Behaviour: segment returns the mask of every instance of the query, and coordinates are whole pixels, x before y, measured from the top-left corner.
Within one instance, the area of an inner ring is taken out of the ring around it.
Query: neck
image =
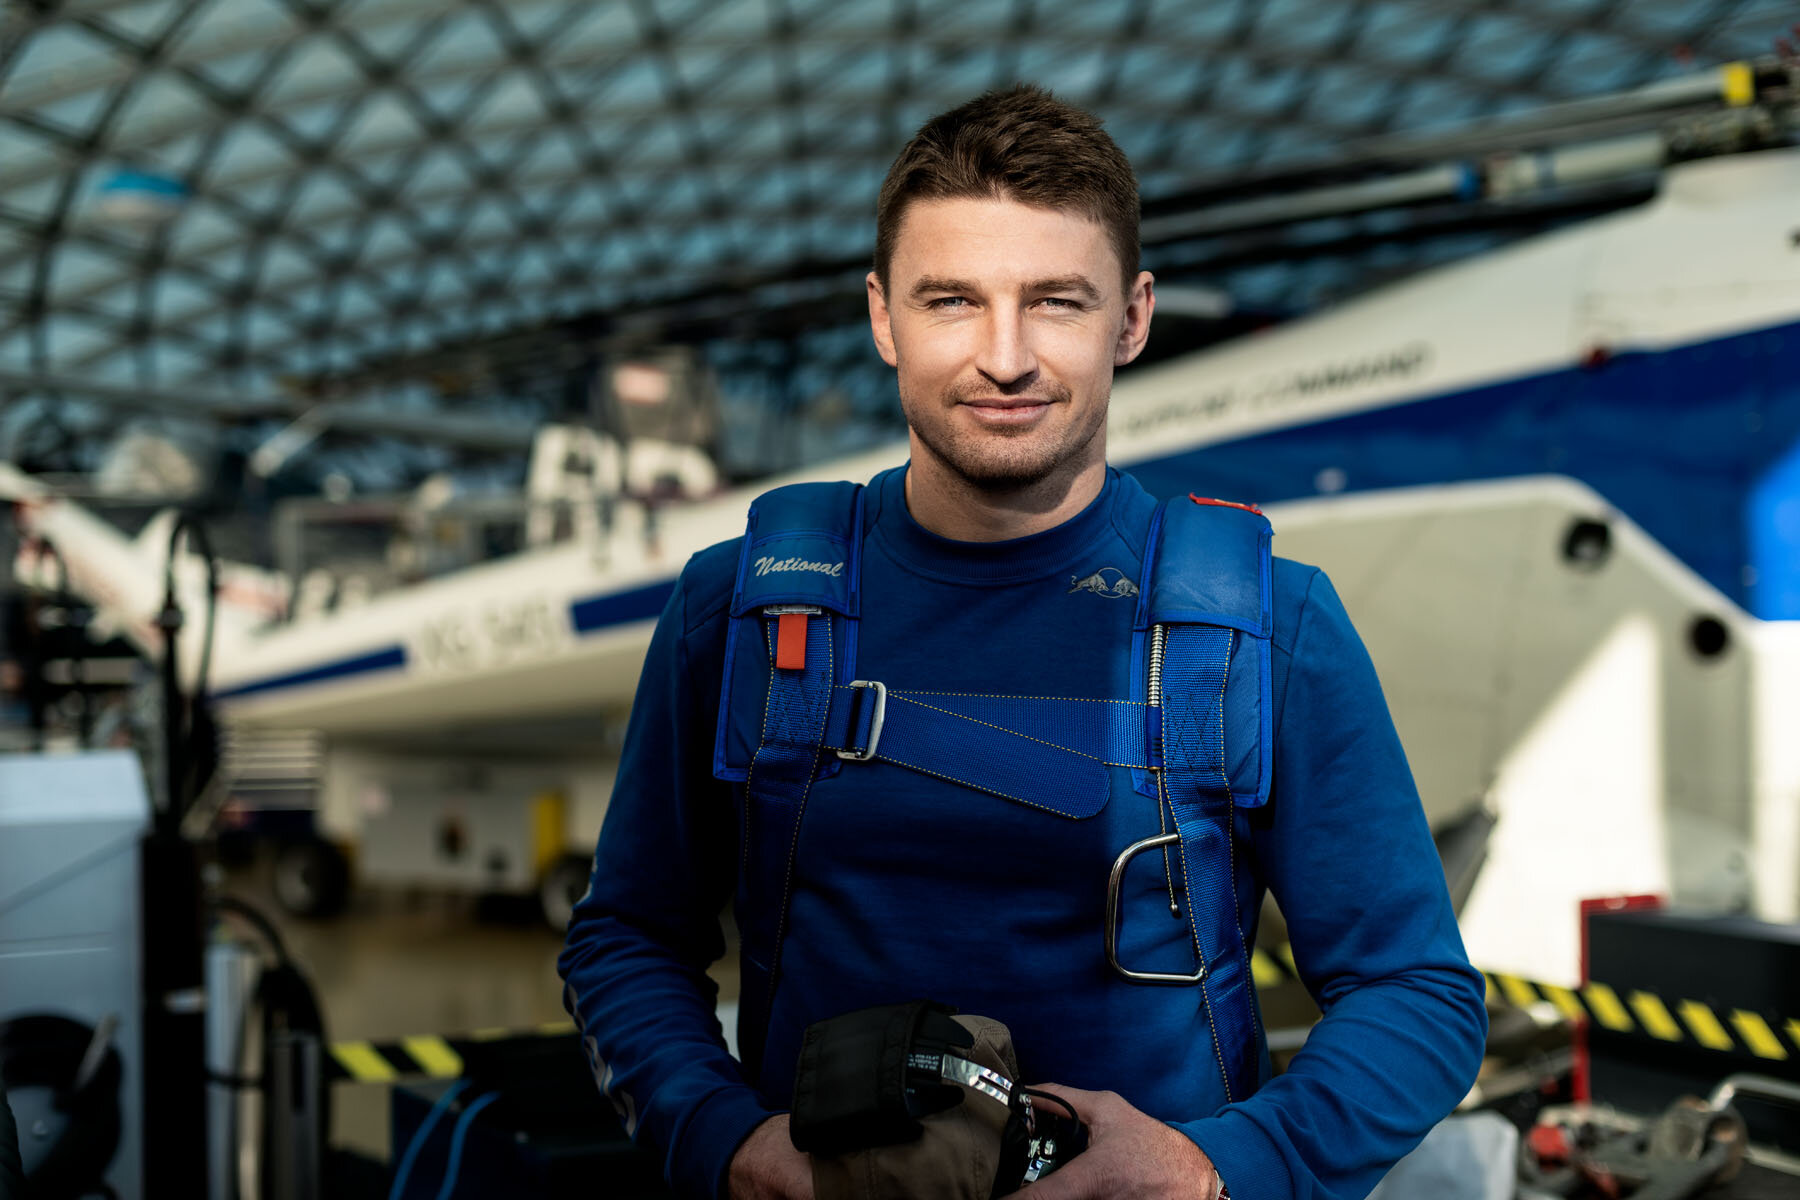
[[[1014,488],[993,489],[977,486],[948,468],[914,437],[910,464],[904,482],[907,507],[914,520],[930,532],[951,540],[979,542],[1009,540],[1052,529],[1079,514],[1101,491],[1107,474],[1102,451],[1089,461],[1066,464],[1040,480]]]

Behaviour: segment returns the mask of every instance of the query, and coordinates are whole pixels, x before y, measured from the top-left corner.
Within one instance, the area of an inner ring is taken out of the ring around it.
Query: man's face
[[[914,201],[906,210],[894,248],[886,290],[871,272],[868,287],[873,334],[883,358],[897,368],[902,406],[913,435],[915,458],[926,452],[968,482],[985,490],[1010,490],[1030,486],[1057,473],[1104,461],[1104,429],[1114,367],[1132,361],[1143,347],[1154,302],[1151,275],[1141,272],[1127,291],[1116,252],[1103,227],[1083,215],[993,197]]]

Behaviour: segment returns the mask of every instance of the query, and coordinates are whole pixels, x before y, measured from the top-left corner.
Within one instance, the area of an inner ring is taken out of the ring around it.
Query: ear
[[[897,367],[897,360],[889,310],[883,289],[877,274],[872,271],[865,277],[872,335],[880,356],[891,367]]]
[[[1115,345],[1114,366],[1123,366],[1136,359],[1146,344],[1155,302],[1153,275],[1147,271],[1140,271],[1127,293],[1124,320]]]

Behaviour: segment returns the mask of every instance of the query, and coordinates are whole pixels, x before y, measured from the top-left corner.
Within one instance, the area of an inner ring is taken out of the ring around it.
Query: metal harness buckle
[[[874,689],[874,707],[867,746],[862,750],[839,749],[835,752],[839,758],[851,761],[865,762],[875,759],[884,722],[887,691],[883,683],[877,681],[857,680],[849,683],[850,688]]]
[[[1151,850],[1180,843],[1180,833],[1176,832],[1141,840],[1127,847],[1115,861],[1108,880],[1105,937],[1105,952],[1108,963],[1120,976],[1133,983],[1180,985],[1192,985],[1205,980],[1206,964],[1201,961],[1194,972],[1188,975],[1157,972],[1138,972],[1125,967],[1118,958],[1118,931],[1120,919],[1123,876],[1130,861],[1138,855]]]

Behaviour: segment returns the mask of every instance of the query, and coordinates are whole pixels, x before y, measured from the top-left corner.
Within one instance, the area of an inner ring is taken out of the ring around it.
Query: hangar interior
[[[1201,490],[1263,506],[1282,554],[1329,570],[1379,670],[1490,1008],[1489,1056],[1462,1115],[1485,1114],[1511,1164],[1491,1196],[1793,1196],[1800,1179],[1800,581],[1800,10],[1786,0],[950,0],[14,0],[0,9],[0,492],[10,505],[0,678],[0,1069],[35,1196],[261,1196],[671,1194],[593,1085],[554,968],[605,815],[650,630],[689,554],[742,533],[747,503],[773,481],[864,478],[907,457],[894,371],[872,352],[865,283],[883,174],[922,121],[981,92],[1031,81],[1100,116],[1136,171],[1158,308],[1144,355],[1119,373],[1107,432],[1113,460],[1160,497]],[[1251,961],[1277,1067],[1301,1052],[1318,1011],[1270,910]],[[729,1039],[739,978],[731,953],[712,967]],[[1444,1194],[1396,1173],[1384,1199]],[[1070,585],[1105,595],[1132,583],[1096,574]]]

